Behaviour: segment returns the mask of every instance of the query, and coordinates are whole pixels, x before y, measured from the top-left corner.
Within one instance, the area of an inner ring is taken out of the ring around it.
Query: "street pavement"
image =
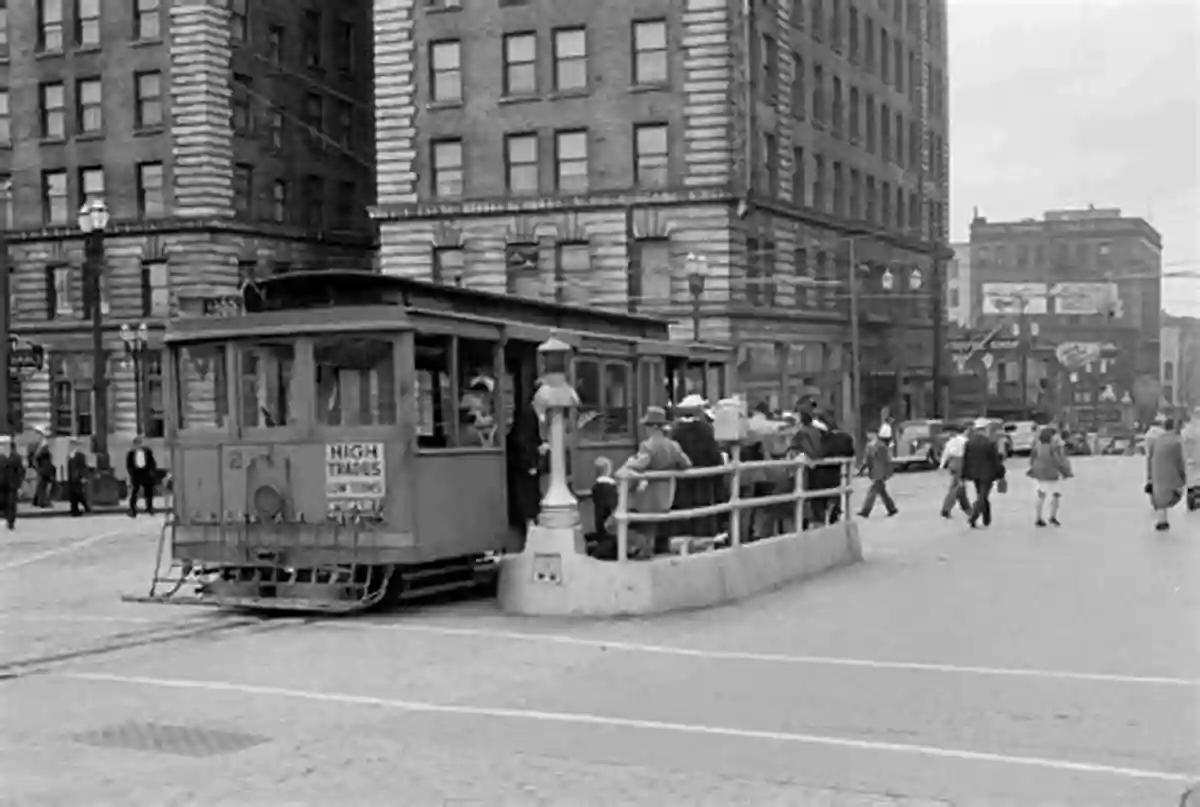
[[[1157,534],[1142,490],[1142,458],[1077,459],[1077,478],[1067,487],[1061,528],[1034,528],[1032,488],[1011,459],[1012,490],[996,500],[994,526],[971,531],[960,514],[947,521],[936,514],[945,477],[938,473],[903,474],[893,483],[900,515],[863,523],[866,563],[735,605],[650,619],[542,620],[503,616],[490,601],[440,602],[388,614],[342,619],[256,618],[207,610],[120,603],[118,595],[147,587],[158,533],[147,519],[110,526],[114,519],[47,520],[10,539],[0,555],[3,642],[0,646],[0,769],[6,773],[0,804],[207,805],[884,805],[1175,805],[1200,765],[1200,519],[1176,508],[1172,532]]]

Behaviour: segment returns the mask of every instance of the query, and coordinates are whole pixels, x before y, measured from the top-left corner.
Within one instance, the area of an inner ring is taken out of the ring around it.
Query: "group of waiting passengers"
[[[854,439],[839,429],[827,412],[819,412],[814,404],[802,402],[797,415],[773,415],[765,404],[760,404],[748,419],[744,437],[736,444],[723,445],[716,439],[711,408],[699,395],[689,395],[668,411],[660,407],[649,407],[641,421],[647,436],[616,473],[616,477],[632,472],[672,471],[728,465],[731,451],[738,451],[742,463],[804,455],[811,460],[855,457]],[[746,543],[794,531],[795,504],[766,504],[714,515],[684,516],[669,521],[630,523],[626,550],[630,559],[643,559],[670,552],[672,538],[717,539],[729,536],[730,518],[738,518],[740,541]],[[689,510],[729,502],[733,477],[729,472],[706,476],[661,480],[640,480],[631,485],[629,505],[630,512],[662,514],[676,510]],[[597,479],[592,489],[594,524],[588,539],[589,554],[602,559],[617,558],[615,514],[619,492],[610,461],[602,458],[596,461]],[[794,468],[747,468],[738,473],[739,498],[745,500],[791,493],[796,489]],[[806,499],[802,528],[836,522],[841,516],[841,495],[836,493]],[[843,465],[831,464],[805,468],[805,491],[834,490],[842,486]]]

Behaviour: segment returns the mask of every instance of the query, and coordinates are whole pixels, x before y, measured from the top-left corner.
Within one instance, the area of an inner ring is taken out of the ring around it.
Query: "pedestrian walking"
[[[154,515],[154,489],[157,479],[157,463],[152,450],[144,446],[142,438],[134,438],[133,446],[126,454],[126,467],[129,483],[129,516],[137,517],[137,501],[140,493],[144,499],[146,511],[149,515]]]
[[[864,519],[869,517],[877,498],[881,500],[889,517],[894,516],[899,512],[887,488],[887,481],[892,477],[894,470],[889,441],[876,434],[866,449],[863,465],[870,479],[870,486],[858,515]]]
[[[990,423],[982,418],[974,422],[972,430],[964,447],[962,472],[964,481],[973,483],[976,495],[968,520],[969,527],[975,528],[981,519],[985,527],[992,523],[992,511],[990,497],[994,486],[1002,493],[1006,490],[1005,465],[995,440],[989,433]]]
[[[70,456],[67,465],[68,475],[67,490],[70,512],[73,517],[79,517],[84,512],[91,514],[92,509],[87,494],[87,484],[91,477],[91,469],[89,465],[81,443],[77,441],[72,444]]]
[[[1187,481],[1183,446],[1174,418],[1167,418],[1163,425],[1164,432],[1151,444],[1147,453],[1147,473],[1151,502],[1158,516],[1156,528],[1159,532],[1169,530],[1168,511],[1182,500]]]
[[[968,438],[966,432],[960,432],[953,435],[944,446],[940,463],[940,467],[950,472],[947,490],[941,505],[941,514],[943,518],[949,519],[954,506],[957,503],[963,513],[969,517],[971,512],[971,503],[967,496],[965,484],[962,476],[964,451]]]
[[[25,470],[18,446],[11,436],[0,436],[0,507],[8,530],[14,530],[17,518],[18,503],[21,489],[24,482]]]
[[[28,461],[30,468],[35,471],[37,480],[33,500],[34,507],[43,508],[50,508],[56,471],[54,465],[52,450],[49,444],[49,428],[39,426],[34,428],[38,436],[36,441],[29,451]]]
[[[1052,426],[1041,428],[1037,440],[1031,449],[1030,464],[1027,474],[1035,482],[1036,488],[1035,524],[1039,527],[1047,527],[1047,522],[1043,517],[1046,500],[1050,500],[1049,525],[1061,526],[1058,516],[1060,511],[1062,494],[1061,483],[1073,475],[1064,447]]]

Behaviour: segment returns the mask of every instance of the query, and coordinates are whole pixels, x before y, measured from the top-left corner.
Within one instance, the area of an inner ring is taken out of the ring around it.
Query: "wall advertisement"
[[[1048,286],[1044,283],[1016,282],[990,282],[982,284],[982,313],[986,315],[1006,315],[1023,313],[1030,315],[1045,315],[1048,310],[1047,300]]]

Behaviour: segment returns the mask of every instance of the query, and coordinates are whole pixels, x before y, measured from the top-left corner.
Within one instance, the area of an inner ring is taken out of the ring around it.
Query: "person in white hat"
[[[997,486],[1001,493],[1006,489],[1006,469],[995,440],[987,433],[991,423],[986,419],[980,418],[975,421],[970,435],[963,451],[962,472],[962,480],[973,483],[977,494],[968,519],[969,526],[975,528],[981,519],[985,527],[992,523],[992,512],[990,497],[993,488]]]

